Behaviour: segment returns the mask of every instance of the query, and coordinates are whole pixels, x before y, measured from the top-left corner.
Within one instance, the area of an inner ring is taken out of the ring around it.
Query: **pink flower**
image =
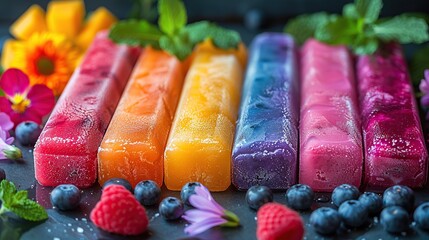
[[[55,99],[51,89],[42,84],[38,84],[31,86],[29,84],[29,80],[28,76],[18,69],[13,69],[13,68],[5,71],[0,79],[0,87],[6,96],[0,96],[0,112],[4,112],[9,115],[15,126],[24,121],[33,121],[39,124],[43,123],[41,119],[51,111],[55,104]]]
[[[21,150],[16,147],[11,145],[13,143],[14,139],[13,137],[10,137],[9,132],[13,127],[14,125],[7,114],[3,112],[0,112],[0,160],[3,159],[18,159],[22,157],[22,155]]]
[[[195,189],[195,194],[191,195],[189,201],[194,208],[197,208],[186,211],[182,218],[186,220],[191,223],[190,225],[185,228],[185,233],[192,235],[196,235],[216,226],[233,227],[239,226],[239,218],[233,213],[225,209],[221,206],[215,201],[206,187],[202,186],[196,186]]]

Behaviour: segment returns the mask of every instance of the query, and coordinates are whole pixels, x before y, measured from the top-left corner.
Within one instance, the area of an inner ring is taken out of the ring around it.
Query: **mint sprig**
[[[421,43],[429,40],[428,27],[426,21],[416,16],[402,15],[387,19],[378,19],[383,5],[382,0],[355,0],[355,3],[346,4],[343,8],[342,15],[329,15],[325,13],[319,13],[301,16],[289,22],[285,28],[285,32],[294,35],[299,43],[304,42],[307,38],[314,37],[318,40],[326,43],[336,45],[341,44],[349,46],[356,54],[370,54],[374,53],[382,42],[397,41],[400,43]]]
[[[202,21],[187,25],[187,14],[186,9],[182,1],[178,0],[159,0],[158,7],[159,16],[158,27],[143,20],[138,21],[134,20],[127,20],[118,22],[111,30],[109,36],[113,41],[130,45],[151,46],[155,48],[164,50],[182,60],[189,56],[197,44],[202,42],[207,39],[210,38],[215,46],[224,49],[237,48],[242,39],[237,32],[220,27],[213,23]]]
[[[36,202],[28,199],[28,194],[26,190],[22,190],[18,191],[13,183],[7,180],[3,180],[0,184],[0,199],[2,203],[0,210],[0,215],[1,215],[7,212],[12,212],[24,219],[31,221],[39,221],[47,219],[48,217],[46,210]]]

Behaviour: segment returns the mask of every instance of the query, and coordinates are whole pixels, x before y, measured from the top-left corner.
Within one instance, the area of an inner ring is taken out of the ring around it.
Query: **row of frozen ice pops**
[[[207,43],[199,46],[189,67],[166,53],[148,48],[141,53],[139,49],[113,44],[104,32],[97,37],[60,98],[39,139],[34,150],[36,179],[43,185],[54,186],[63,183],[73,183],[80,187],[89,187],[98,179],[100,183],[114,177],[126,178],[134,185],[145,179],[152,179],[160,185],[164,182],[169,189],[178,190],[188,181],[200,181],[212,191],[222,191],[229,187],[231,180],[238,189],[245,189],[257,184],[265,185],[273,189],[285,189],[298,181],[309,185],[317,191],[328,191],[340,184],[347,183],[360,186],[363,178],[363,184],[374,187],[386,187],[397,183],[419,188],[425,184],[427,172],[427,153],[421,129],[419,117],[405,63],[399,45],[392,44],[373,56],[362,56],[357,59],[357,83],[351,57],[346,47],[328,46],[310,39],[303,47],[298,65],[297,49],[292,38],[283,34],[260,34],[253,42],[242,91],[242,78],[247,55],[244,47],[229,51],[215,49]]]

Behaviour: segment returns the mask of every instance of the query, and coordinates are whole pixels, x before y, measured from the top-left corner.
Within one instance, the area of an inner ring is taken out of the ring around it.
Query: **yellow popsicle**
[[[186,76],[185,83],[164,155],[164,182],[169,190],[180,190],[185,183],[192,181],[199,181],[212,191],[222,191],[227,189],[231,183],[230,168],[232,146],[239,103],[243,71],[246,59],[246,50],[242,44],[238,50],[226,51],[217,49],[204,43],[196,52],[195,57]]]

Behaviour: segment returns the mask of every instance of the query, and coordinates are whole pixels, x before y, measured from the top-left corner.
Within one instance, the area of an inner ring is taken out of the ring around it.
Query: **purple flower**
[[[196,235],[216,226],[233,227],[239,226],[239,218],[233,213],[225,209],[221,206],[215,201],[206,187],[202,186],[196,186],[195,189],[195,194],[191,195],[189,201],[194,208],[197,208],[186,211],[182,218],[186,220],[191,223],[190,225],[185,228],[185,233],[192,235]]]
[[[424,79],[422,79],[419,86],[420,90],[423,94],[423,95],[420,101],[421,101],[422,108],[423,107],[429,107],[429,69],[424,71]]]
[[[13,137],[10,137],[9,132],[13,127],[14,125],[13,123],[7,114],[3,112],[0,112],[0,160],[3,159],[18,159],[22,157],[22,154],[20,150],[16,147],[11,145],[13,143],[14,139]]]

